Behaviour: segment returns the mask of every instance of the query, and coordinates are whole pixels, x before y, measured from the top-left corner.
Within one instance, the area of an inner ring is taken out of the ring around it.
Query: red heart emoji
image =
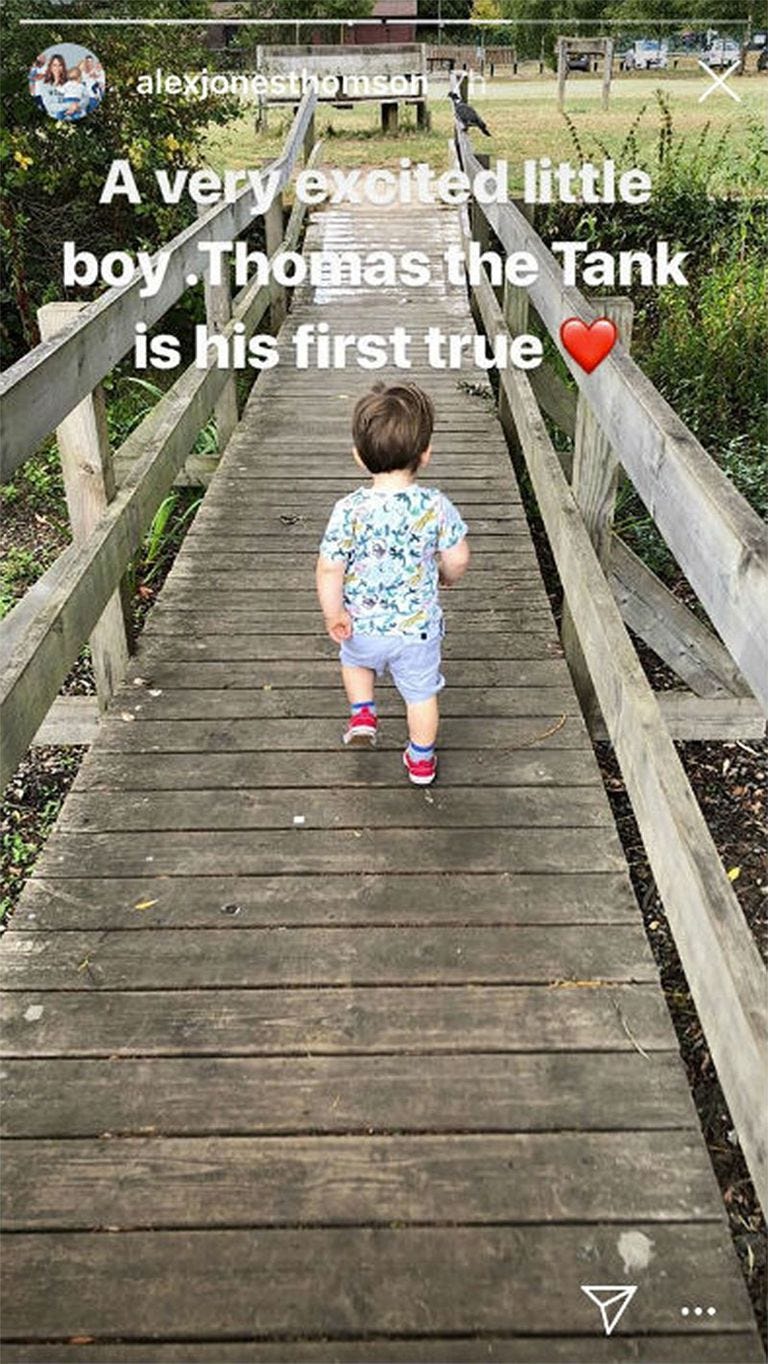
[[[591,373],[609,353],[618,337],[617,327],[611,319],[603,317],[588,325],[578,318],[570,318],[563,322],[560,329],[560,339],[565,349],[586,373]]]

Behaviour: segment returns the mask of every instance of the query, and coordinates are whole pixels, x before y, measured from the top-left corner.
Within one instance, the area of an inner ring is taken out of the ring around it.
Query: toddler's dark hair
[[[430,444],[434,423],[434,406],[429,396],[416,385],[409,384],[386,386],[379,382],[357,402],[353,413],[352,432],[355,447],[369,472],[376,474],[403,469],[418,470],[420,457]]]

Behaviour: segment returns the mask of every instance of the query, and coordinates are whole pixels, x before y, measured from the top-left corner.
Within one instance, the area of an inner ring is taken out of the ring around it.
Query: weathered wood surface
[[[500,376],[521,440],[534,489],[602,714],[613,744],[689,984],[757,1191],[764,1204],[768,1199],[768,1106],[763,1089],[768,1060],[768,1020],[765,1013],[766,971],[650,687],[625,630],[619,612],[522,370]],[[503,325],[493,290],[486,278],[475,291],[485,327],[491,332]]]
[[[610,560],[616,499],[620,468],[618,459],[582,391],[578,396],[571,476],[571,485],[576,503],[600,563],[606,571]],[[567,593],[563,604],[561,635],[565,655],[583,713],[592,733],[600,716],[599,705],[574,624]],[[630,299],[617,297],[600,299],[601,312],[616,324],[618,335],[627,352],[630,348],[633,317],[633,305]]]
[[[3,740],[0,750],[0,788],[4,786],[44,720],[67,673],[106,606],[143,533],[168,490],[227,380],[227,372],[210,363],[206,369],[188,368],[119,448],[127,473],[121,488],[86,540],[68,547],[35,587],[34,606],[23,599],[0,628],[0,710]],[[266,306],[261,290],[251,284],[246,290],[237,319],[251,329]],[[235,325],[234,320],[224,330],[229,335]]]
[[[365,1336],[365,1340],[299,1340],[294,1337],[276,1341],[258,1341],[249,1336],[234,1341],[169,1343],[153,1341],[152,1361],[171,1364],[359,1364],[362,1358],[382,1364],[474,1364],[481,1361],[497,1361],[501,1364],[624,1364],[657,1364],[670,1359],[685,1364],[764,1364],[764,1353],[754,1332],[707,1335],[694,1329],[688,1334],[636,1336],[614,1334],[611,1338],[546,1336],[519,1337],[489,1333],[481,1336],[453,1334],[450,1338]],[[60,1345],[6,1345],[3,1358],[10,1364],[62,1364],[62,1360],[83,1364],[147,1364],[147,1346],[120,1342],[103,1345],[91,1340],[87,1344],[67,1343],[65,1356]]]
[[[96,696],[62,696],[55,700],[42,724],[35,734],[32,742],[34,746],[63,745],[91,745],[97,737],[100,713]]]
[[[440,781],[427,793],[409,788],[401,771],[402,708],[391,686],[380,689],[383,737],[377,753],[344,752],[336,654],[311,606],[312,559],[332,501],[355,482],[345,464],[350,404],[370,379],[353,373],[324,386],[310,371],[289,381],[268,375],[236,430],[131,666],[3,941],[5,1117],[5,1357],[9,1360],[290,1360],[727,1361],[757,1358],[751,1315],[615,828],[544,595],[500,428],[490,407],[447,375],[429,379],[442,417],[431,474],[467,512],[477,553],[465,587],[448,594]],[[458,233],[452,214],[333,214],[372,248],[397,235],[435,250]],[[638,1293],[610,1341],[580,1283],[638,1283]],[[299,292],[296,316],[332,317],[341,330],[357,326],[345,295]],[[465,295],[457,289],[432,294],[429,307],[444,326],[471,327]],[[366,331],[403,308],[385,292],[366,311]],[[686,1326],[681,1303],[716,1302],[717,1317]],[[639,1244],[644,1267],[624,1258]]]
[[[106,407],[103,389],[99,384],[57,427],[57,444],[66,497],[72,540],[76,543],[86,540],[114,497],[116,486],[107,425]],[[89,644],[97,696],[101,707],[106,708],[125,674],[130,650],[130,606],[128,581],[124,578],[108,602],[90,637]],[[46,341],[66,328],[86,305],[68,302],[51,302],[38,309],[38,322],[42,340]]]
[[[303,1225],[443,1221],[449,1205],[453,1220],[474,1223],[490,1220],[535,1223],[610,1219],[620,1204],[627,1220],[673,1222],[693,1205],[706,1210],[712,1183],[706,1153],[693,1133],[669,1133],[662,1153],[652,1152],[643,1133],[574,1133],[397,1137],[375,1137],[363,1144],[353,1137],[264,1138],[256,1144],[247,1138],[154,1138],[58,1141],[45,1140],[8,1143],[4,1151],[5,1225],[22,1230],[88,1229],[114,1225],[114,1185],[121,1185],[121,1224],[124,1229],[158,1226],[279,1226],[288,1222]]]
[[[677,1045],[663,999],[655,985],[613,983],[576,989],[564,982],[545,990],[535,986],[508,987],[491,985],[418,987],[308,986],[298,999],[293,989],[160,990],[60,991],[10,991],[1,998],[5,1052],[8,1057],[130,1056],[140,1052],[148,1056],[220,1055],[225,1049],[237,1055],[283,1055],[305,1051],[315,1054],[392,1052],[413,1054],[457,1051],[462,1046],[482,1052],[505,1051],[513,1037],[517,1052],[563,1051],[628,1052],[640,1046],[648,1053],[675,1050]],[[16,1197],[9,1180],[8,1196]]]
[[[687,684],[696,695],[703,697],[752,697],[749,687],[728,653],[713,633],[680,601],[664,585],[618,537],[613,538],[610,556],[609,579],[624,619]],[[761,713],[759,703],[755,702],[755,710]]]
[[[645,1222],[601,1225],[342,1227],[291,1227],[206,1231],[204,1245],[198,1233],[154,1230],[102,1235],[84,1232],[15,1234],[12,1247],[20,1288],[5,1304],[5,1330],[12,1337],[25,1334],[31,1319],[44,1339],[65,1337],[75,1316],[81,1334],[131,1336],[139,1324],[145,1338],[168,1337],[183,1320],[186,1338],[248,1336],[257,1321],[260,1334],[273,1337],[347,1335],[399,1335],[409,1330],[418,1309],[421,1335],[479,1333],[507,1330],[534,1336],[544,1330],[598,1335],[597,1311],[578,1286],[584,1273],[618,1258],[622,1235],[648,1238],[655,1250],[643,1278],[645,1306],[642,1316],[647,1332],[680,1331],[680,1302],[690,1301],[691,1265],[696,1265],[696,1297],[721,1304],[710,1331],[748,1331],[752,1320],[747,1298],[728,1304],[724,1285],[732,1253],[719,1224]],[[357,1358],[367,1351],[361,1341]]]
[[[562,322],[573,315],[591,324],[597,312],[576,288],[563,286],[561,267],[513,203],[483,205],[483,211],[506,251],[528,250],[536,257],[540,272],[530,288],[530,299],[642,499],[712,621],[753,690],[768,713],[768,529],[632,359],[620,342],[591,374],[586,374],[565,350],[558,336]],[[458,135],[462,165],[471,176],[481,168],[465,135]]]

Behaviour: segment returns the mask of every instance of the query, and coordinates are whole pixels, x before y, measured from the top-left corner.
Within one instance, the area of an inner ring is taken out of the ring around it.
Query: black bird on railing
[[[490,137],[491,134],[483,120],[473,107],[463,102],[456,91],[450,91],[448,97],[453,101],[455,117],[462,126],[462,131],[466,132],[469,127],[477,127],[485,135]]]

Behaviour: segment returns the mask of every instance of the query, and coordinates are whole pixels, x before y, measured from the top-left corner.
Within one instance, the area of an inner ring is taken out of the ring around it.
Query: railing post
[[[280,250],[284,237],[284,214],[282,193],[277,193],[264,216],[266,253],[270,259]],[[277,284],[272,279],[271,286],[271,325],[274,332],[278,332],[287,314],[287,296],[285,286]]]
[[[383,134],[392,134],[397,133],[399,124],[399,104],[397,100],[389,100],[381,103],[381,125]]]
[[[505,278],[503,289],[502,306],[505,321],[512,339],[527,332],[529,313],[529,293],[526,287],[513,285]],[[500,383],[498,395],[499,418],[507,438],[514,467],[519,475],[525,467],[525,460],[504,387]],[[535,215],[535,206],[516,199],[515,205],[533,227]]]
[[[577,407],[571,488],[602,567],[607,571],[609,566],[615,504],[620,466],[609,442],[584,396],[580,390]],[[561,635],[565,655],[587,724],[590,728],[601,719],[596,695],[566,598],[563,608]],[[604,316],[610,317],[616,324],[624,349],[630,349],[634,306],[630,299],[616,297],[596,301]]]
[[[209,335],[221,333],[232,319],[232,298],[229,268],[225,263],[222,267],[222,279],[220,284],[213,285],[210,280],[210,270],[206,268],[204,278],[205,306],[207,330]],[[218,454],[222,454],[238,421],[238,411],[236,378],[233,371],[214,407],[216,421]],[[197,215],[202,216],[209,210],[201,205]]]
[[[116,486],[107,428],[103,390],[100,385],[62,420],[56,432],[73,540],[77,543],[87,538],[115,496]],[[130,618],[126,580],[115,589],[89,639],[99,707],[106,708],[125,673],[130,653]],[[66,328],[86,304],[62,301],[49,303],[40,308],[37,315],[42,339],[47,340]]]
[[[612,38],[606,38],[604,41],[604,64],[602,90],[602,108],[605,112],[609,107],[609,99],[612,74],[613,51],[614,47]]]
[[[305,164],[309,161],[314,147],[316,138],[315,116],[314,112],[308,122],[303,142],[303,157]]]
[[[557,71],[558,93],[557,98],[559,111],[562,112],[564,108],[565,92],[565,87],[567,72],[567,66],[566,62],[567,48],[566,39],[563,37],[558,37],[557,42]]]

